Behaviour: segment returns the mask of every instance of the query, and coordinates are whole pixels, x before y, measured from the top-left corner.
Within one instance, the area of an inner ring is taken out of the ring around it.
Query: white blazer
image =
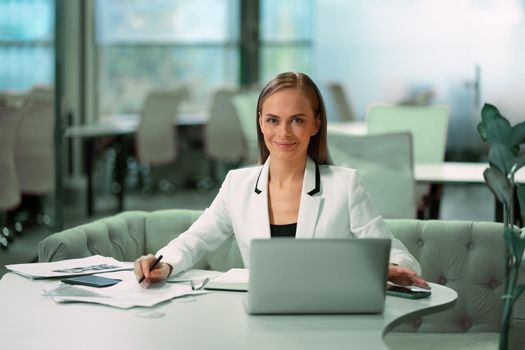
[[[296,238],[388,238],[392,240],[390,262],[407,267],[420,274],[421,270],[419,264],[402,243],[394,237],[373,205],[371,198],[365,189],[356,170],[352,169],[328,165],[318,165],[308,157],[304,175],[296,233]],[[156,254],[163,254],[163,261],[173,265],[173,274],[189,269],[208,251],[216,249],[233,233],[236,239],[245,267],[249,268],[249,253],[251,240],[257,238],[270,238],[270,227],[268,207],[268,189],[269,157],[264,165],[233,170],[228,173],[216,197],[210,206],[189,229],[170,242]]]

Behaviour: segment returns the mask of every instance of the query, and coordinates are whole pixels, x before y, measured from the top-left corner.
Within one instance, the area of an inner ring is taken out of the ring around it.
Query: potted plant
[[[503,310],[499,349],[508,350],[510,325],[513,305],[525,289],[525,284],[518,282],[518,277],[525,247],[525,228],[523,228],[525,220],[525,184],[515,183],[514,178],[517,171],[525,165],[525,154],[520,154],[520,146],[525,144],[525,121],[512,127],[507,119],[500,113],[496,107],[490,104],[484,104],[481,113],[481,121],[478,125],[478,131],[482,139],[490,145],[489,156],[489,167],[484,172],[484,177],[486,184],[501,204],[503,209],[504,238],[506,249],[506,265],[503,304]]]

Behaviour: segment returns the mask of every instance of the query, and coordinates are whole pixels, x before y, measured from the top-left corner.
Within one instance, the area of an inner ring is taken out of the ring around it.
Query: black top
[[[271,237],[295,237],[296,233],[297,223],[291,223],[293,224],[276,225],[270,224]]]

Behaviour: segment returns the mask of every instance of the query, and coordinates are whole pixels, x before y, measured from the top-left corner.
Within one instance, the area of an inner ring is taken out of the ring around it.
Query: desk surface
[[[368,129],[366,121],[354,121],[348,122],[332,121],[327,122],[327,128],[328,132],[346,133],[354,135],[366,135]]]
[[[488,166],[488,163],[447,162],[442,163],[434,164],[416,164],[414,178],[419,183],[431,183],[454,184],[485,184],[483,173]],[[525,168],[521,168],[515,175],[515,181],[521,183],[525,183]]]
[[[65,129],[65,137],[99,137],[132,134],[137,131],[140,120],[140,116],[137,114],[124,114],[120,115],[111,115],[102,117],[96,124],[89,125],[71,126]],[[208,117],[206,113],[202,112],[203,113],[185,113],[177,114],[173,120],[173,124],[178,126],[189,125],[204,125],[207,123]]]
[[[57,304],[49,297],[42,295],[42,290],[55,285],[57,281],[31,280],[9,272],[0,281],[0,298],[2,305],[0,316],[0,346],[10,350],[25,349],[134,349],[153,349],[158,350],[189,349],[344,349],[350,347],[364,349],[387,349],[382,339],[383,335],[396,324],[404,320],[443,310],[453,306],[458,295],[453,290],[440,285],[432,284],[433,295],[428,299],[412,300],[387,296],[384,314],[377,315],[307,315],[251,316],[246,313],[243,304],[246,294],[239,292],[214,292],[209,294],[176,299],[148,309],[137,308],[124,310],[91,304]],[[146,317],[154,313],[161,316],[156,318]]]

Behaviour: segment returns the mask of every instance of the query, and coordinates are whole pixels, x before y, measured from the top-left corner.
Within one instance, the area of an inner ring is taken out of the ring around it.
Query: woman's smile
[[[276,144],[278,148],[282,149],[283,150],[287,150],[291,148],[297,144],[295,142],[285,141],[274,141],[274,144]]]

